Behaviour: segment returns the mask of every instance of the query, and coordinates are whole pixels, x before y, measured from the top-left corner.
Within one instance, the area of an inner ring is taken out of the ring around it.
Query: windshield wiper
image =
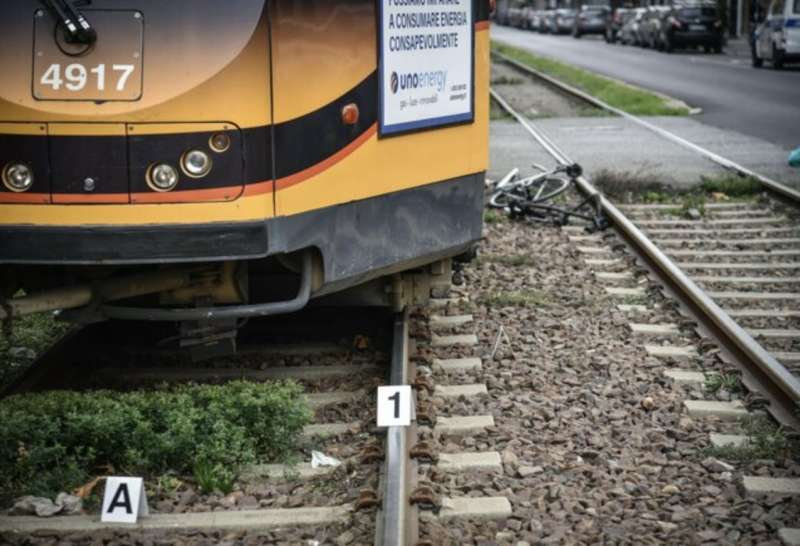
[[[76,6],[74,0],[43,0],[46,6],[50,8],[65,27],[67,32],[67,43],[93,44],[97,39],[97,32],[91,25]]]

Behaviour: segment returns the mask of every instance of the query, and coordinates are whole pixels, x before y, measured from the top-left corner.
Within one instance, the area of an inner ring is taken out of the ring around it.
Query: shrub
[[[153,391],[124,393],[101,391],[83,393],[60,391],[12,396],[0,402],[0,501],[24,494],[54,496],[57,492],[74,488],[97,474],[110,472],[156,477],[170,472],[180,475],[193,475],[203,487],[219,488],[232,484],[239,469],[245,464],[282,460],[291,453],[304,425],[310,421],[311,413],[301,396],[302,388],[293,382],[257,383],[236,381],[223,385],[188,385],[171,388],[162,387]]]
[[[725,174],[717,177],[701,177],[701,187],[705,192],[710,193],[714,192],[721,193],[734,198],[751,196],[763,191],[763,186],[760,181],[752,177],[746,176],[741,176],[729,174]]]

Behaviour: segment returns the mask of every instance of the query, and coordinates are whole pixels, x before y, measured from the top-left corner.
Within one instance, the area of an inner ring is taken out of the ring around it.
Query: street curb
[[[635,90],[652,94],[664,100],[667,105],[674,108],[685,108],[688,112],[689,116],[699,115],[703,112],[702,108],[697,107],[693,107],[681,100],[666,94],[639,86],[614,77],[599,73],[592,70],[545,55],[527,48],[510,44],[501,40],[492,39],[493,42],[511,48],[524,50],[531,54],[545,59],[588,72],[598,77],[604,78],[617,84]]]

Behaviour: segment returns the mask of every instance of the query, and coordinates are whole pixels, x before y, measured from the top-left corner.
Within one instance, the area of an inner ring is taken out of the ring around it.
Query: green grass
[[[763,190],[761,183],[753,178],[727,174],[713,177],[701,176],[699,182],[689,188],[677,189],[671,188],[643,172],[620,172],[602,169],[594,177],[594,181],[598,188],[611,199],[633,202],[674,205],[674,207],[663,211],[664,214],[689,218],[689,211],[693,209],[703,217],[707,214],[706,204],[721,199],[728,201],[749,201]]]
[[[701,193],[689,193],[681,196],[681,201],[682,201],[680,213],[682,216],[689,217],[689,210],[696,210],[703,218],[706,214],[705,203],[706,202],[705,195]]]
[[[485,224],[495,224],[509,221],[507,215],[497,210],[491,209],[485,209],[483,219]]]
[[[495,121],[507,120],[511,120],[514,118],[512,116],[493,101],[491,101],[490,106],[490,120]]]
[[[740,176],[733,174],[726,174],[716,177],[701,177],[700,187],[707,193],[722,193],[731,198],[748,197],[758,194],[763,190],[763,186],[756,178],[745,176]]]
[[[631,114],[647,116],[666,115],[689,115],[688,109],[671,104],[667,99],[653,93],[632,87],[579,68],[496,42],[492,42],[492,49],[528,66],[581,90],[611,105]]]
[[[732,445],[720,447],[709,447],[702,450],[701,455],[705,457],[710,456],[728,460],[747,462],[762,459],[777,459],[786,458],[797,459],[800,455],[800,443],[789,439],[782,428],[773,423],[770,419],[764,416],[747,416],[740,421],[742,430],[747,439],[745,444],[737,447]]]

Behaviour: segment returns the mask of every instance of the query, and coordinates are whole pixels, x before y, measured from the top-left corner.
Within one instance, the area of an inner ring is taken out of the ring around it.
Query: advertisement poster
[[[380,134],[385,135],[472,121],[474,117],[473,77],[473,57],[474,25],[473,0],[380,0],[380,50],[379,54],[381,97]]]

